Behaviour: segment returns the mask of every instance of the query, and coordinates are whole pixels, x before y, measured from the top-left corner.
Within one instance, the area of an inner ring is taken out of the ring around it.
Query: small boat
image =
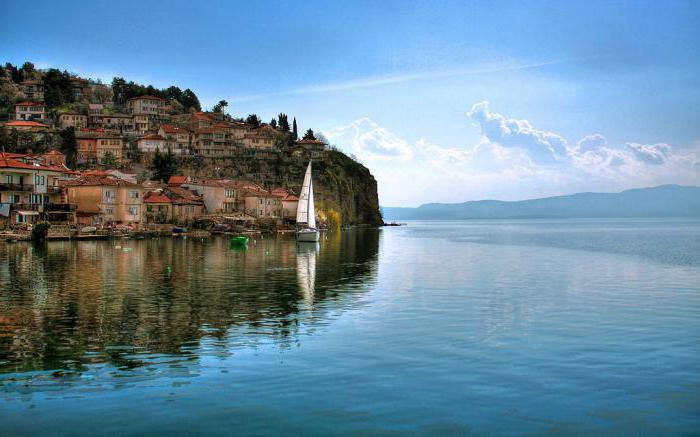
[[[97,228],[93,226],[86,226],[80,229],[81,234],[82,233],[93,233],[97,231]]]
[[[183,227],[173,227],[172,229],[172,233],[179,234],[185,233],[188,232],[188,229]]]
[[[312,171],[311,162],[309,162],[304,179],[299,198],[296,218],[297,226],[296,238],[298,242],[319,242],[319,232],[316,227],[316,223],[314,199],[312,180]]]
[[[249,241],[249,237],[245,236],[235,236],[230,238],[230,245],[232,246],[239,247],[243,247],[248,245]]]

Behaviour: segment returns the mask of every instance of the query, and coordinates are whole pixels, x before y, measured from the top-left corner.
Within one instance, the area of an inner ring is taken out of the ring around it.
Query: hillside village
[[[322,222],[332,225],[362,222],[381,224],[378,211],[358,211],[376,203],[376,183],[366,169],[327,145],[326,139],[309,129],[299,137],[296,118],[290,123],[286,114],[280,114],[265,124],[254,113],[243,120],[225,113],[227,102],[221,100],[211,111],[203,111],[194,92],[173,87],[161,90],[116,78],[108,85],[56,70],[39,71],[27,62],[20,68],[7,63],[0,71],[0,228],[22,228],[38,222],[76,226],[141,228],[151,224],[191,225],[197,222],[222,223],[283,229],[294,224],[298,190],[306,163],[310,160],[319,163],[320,198]],[[368,181],[370,193],[361,193],[363,181]]]

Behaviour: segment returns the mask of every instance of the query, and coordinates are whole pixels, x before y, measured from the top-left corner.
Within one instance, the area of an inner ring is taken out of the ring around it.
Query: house
[[[92,103],[88,105],[88,115],[91,116],[101,115],[105,107],[105,105],[103,104]]]
[[[172,124],[164,124],[159,127],[158,133],[164,140],[164,147],[169,150],[174,154],[179,155],[185,155],[189,154],[192,138],[189,130]]]
[[[145,211],[145,218],[147,223],[164,223],[189,224],[201,216],[204,210],[204,203],[202,197],[193,191],[179,187],[168,187],[147,193],[144,198]]]
[[[51,150],[46,153],[38,155],[41,159],[43,165],[57,167],[62,167],[66,165],[66,158],[64,154],[56,150]]]
[[[75,133],[78,144],[78,148],[76,157],[78,161],[82,163],[87,162],[102,162],[106,155],[110,152],[117,162],[122,162],[123,139],[118,135],[104,131],[99,129],[95,130],[90,130],[84,129]]]
[[[133,128],[134,132],[138,134],[143,135],[149,130],[152,123],[150,117],[144,114],[137,114],[133,116]]]
[[[271,190],[271,193],[279,198],[281,202],[282,210],[281,217],[286,220],[296,220],[296,216],[299,198],[295,195],[282,188],[275,188]]]
[[[89,127],[94,128],[108,130],[118,133],[130,133],[135,131],[134,117],[127,114],[113,113],[111,114],[97,114],[89,116]]]
[[[58,119],[58,126],[63,129],[70,127],[77,129],[84,128],[88,128],[88,116],[83,114],[70,112],[59,114]]]
[[[300,148],[306,151],[308,156],[315,158],[319,156],[326,150],[327,144],[323,141],[315,139],[304,139],[295,141],[295,145]]]
[[[72,222],[74,218],[75,207],[67,204],[61,188],[59,184],[64,168],[38,164],[35,158],[28,155],[0,153],[0,225],[27,223],[32,223],[42,220],[57,222]]]
[[[130,113],[138,115],[146,115],[158,117],[165,115],[165,107],[168,101],[165,99],[159,97],[147,95],[137,97],[133,97],[127,101],[127,106]]]
[[[245,208],[244,211],[247,214],[260,219],[264,218],[269,219],[279,219],[283,217],[283,212],[281,198],[273,194],[269,191],[264,190],[260,188],[248,187],[240,194],[244,201]]]
[[[255,129],[250,130],[249,132],[244,134],[243,141],[245,147],[259,149],[271,149],[275,148],[275,140],[279,132],[274,128],[268,125],[263,125]]]
[[[32,101],[44,101],[44,95],[43,82],[36,80],[25,80],[18,85],[20,89],[26,99]]]
[[[157,134],[151,134],[140,138],[137,141],[138,149],[145,153],[153,153],[157,150],[161,151],[165,151],[165,141],[163,137]]]
[[[64,186],[69,201],[78,205],[76,214],[78,223],[85,225],[110,225],[117,224],[138,225],[143,222],[143,198],[144,190],[140,185],[124,180],[104,175],[85,175],[75,180],[65,182]]]
[[[241,195],[245,189],[261,189],[258,185],[248,182],[228,180],[194,180],[182,184],[181,187],[192,190],[202,196],[206,209],[208,213],[223,213],[244,212],[245,208],[245,201]]]
[[[23,101],[15,104],[15,119],[19,121],[45,121],[45,106],[43,103],[27,101]]]

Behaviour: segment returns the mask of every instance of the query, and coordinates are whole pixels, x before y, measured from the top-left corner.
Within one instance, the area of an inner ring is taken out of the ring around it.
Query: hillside
[[[378,203],[377,182],[368,169],[337,150],[328,150],[313,159],[314,186],[317,211],[322,220],[326,221],[331,225],[364,225],[377,226],[383,223]],[[261,158],[241,156],[233,158],[203,159],[183,162],[180,173],[194,177],[207,178],[244,179],[258,183],[266,187],[281,186],[299,194],[308,161],[308,156],[295,154],[289,155],[281,154],[273,158]]]
[[[416,208],[382,208],[386,220],[484,219],[531,218],[554,218],[671,217],[700,217],[700,187],[690,187],[674,185],[664,185],[657,187],[627,190],[619,193],[580,193],[569,195],[519,201],[505,201],[489,200],[473,201],[456,204],[442,204],[438,203],[426,204]]]

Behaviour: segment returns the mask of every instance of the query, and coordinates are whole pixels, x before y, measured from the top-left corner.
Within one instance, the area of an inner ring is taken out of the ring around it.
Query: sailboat
[[[311,162],[309,162],[305,175],[299,198],[296,218],[297,226],[296,239],[300,242],[317,242],[319,239],[319,232],[316,228],[316,222],[313,189],[311,171]]]

